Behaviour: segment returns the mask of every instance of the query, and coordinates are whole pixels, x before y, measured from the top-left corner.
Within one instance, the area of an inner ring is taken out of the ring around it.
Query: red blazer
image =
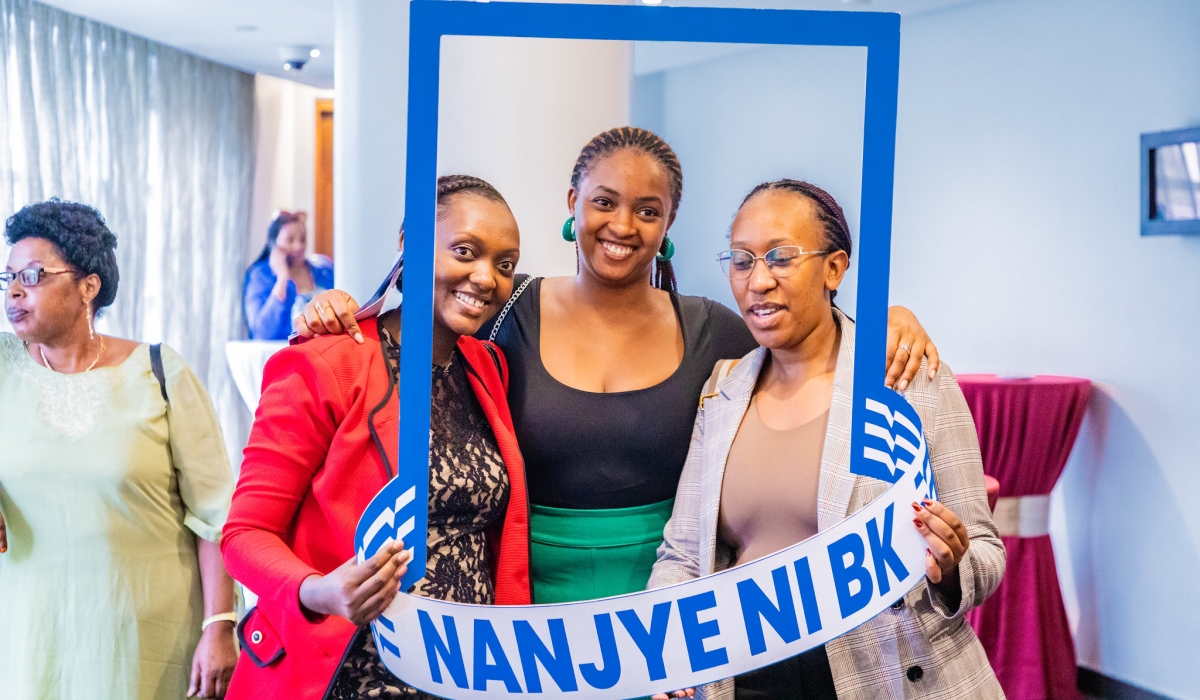
[[[258,604],[237,627],[242,649],[227,696],[228,700],[271,698],[324,698],[357,628],[343,617],[311,614],[301,607],[298,596],[301,582],[310,575],[328,573],[354,556],[353,539],[357,521],[371,499],[383,488],[397,462],[399,401],[385,364],[374,319],[360,324],[366,342],[360,345],[345,335],[321,337],[277,352],[265,366],[262,395],[220,547],[229,573],[259,596]],[[506,400],[507,367],[501,351],[471,337],[462,337],[457,346],[467,363],[469,382],[491,426],[511,482],[509,504],[501,529],[491,538],[497,605],[530,603],[528,502],[523,465]]]

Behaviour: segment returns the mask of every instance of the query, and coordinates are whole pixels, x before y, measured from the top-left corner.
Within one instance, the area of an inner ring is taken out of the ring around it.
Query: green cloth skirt
[[[643,506],[614,509],[567,509],[532,505],[531,510],[531,573],[535,603],[541,604],[582,601],[624,594],[644,590],[656,559],[656,550],[662,541],[665,524],[671,516],[674,498]]]

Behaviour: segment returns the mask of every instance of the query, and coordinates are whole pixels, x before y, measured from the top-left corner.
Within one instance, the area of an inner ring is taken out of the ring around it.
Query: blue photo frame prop
[[[415,491],[404,500],[417,525],[403,537],[415,556],[401,585],[404,590],[424,576],[432,354],[433,233],[436,215],[436,194],[440,49],[442,36],[491,36],[593,40],[618,40],[866,47],[867,62],[859,251],[853,426],[867,423],[867,399],[883,390],[881,378],[885,354],[901,19],[894,13],[732,9],[621,5],[553,4],[509,2],[450,2],[443,0],[412,0],[410,7],[410,42],[407,149],[405,270],[402,333],[398,474],[412,474]],[[862,455],[865,439],[862,431],[854,430],[851,454]]]

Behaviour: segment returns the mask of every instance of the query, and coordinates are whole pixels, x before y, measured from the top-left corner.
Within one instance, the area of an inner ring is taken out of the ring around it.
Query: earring
[[[656,260],[663,262],[667,262],[673,257],[675,250],[673,243],[669,237],[665,237],[662,252],[656,253]]]
[[[93,316],[90,308],[84,313],[86,313],[89,329],[89,340],[94,340],[95,338],[93,319]]]
[[[574,224],[576,219],[572,216],[566,220],[562,228],[562,236],[565,241],[570,242],[576,241],[576,234]]]

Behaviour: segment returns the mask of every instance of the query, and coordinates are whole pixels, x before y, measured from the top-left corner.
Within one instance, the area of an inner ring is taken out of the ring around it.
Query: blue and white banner
[[[926,542],[911,524],[910,503],[936,497],[925,440],[917,414],[901,396],[883,389],[865,402],[861,430],[862,453],[852,455],[851,472],[892,483],[886,492],[840,524],[801,543],[754,562],[696,580],[641,593],[570,604],[519,606],[480,606],[450,603],[401,593],[371,629],[386,668],[411,686],[449,699],[493,698],[532,692],[587,699],[629,698],[695,686],[754,670],[816,647],[870,620],[924,579]],[[357,529],[356,550],[361,561],[395,538],[424,545],[424,518],[409,513],[428,506],[416,499],[417,488],[397,478],[388,484],[366,509]]]

